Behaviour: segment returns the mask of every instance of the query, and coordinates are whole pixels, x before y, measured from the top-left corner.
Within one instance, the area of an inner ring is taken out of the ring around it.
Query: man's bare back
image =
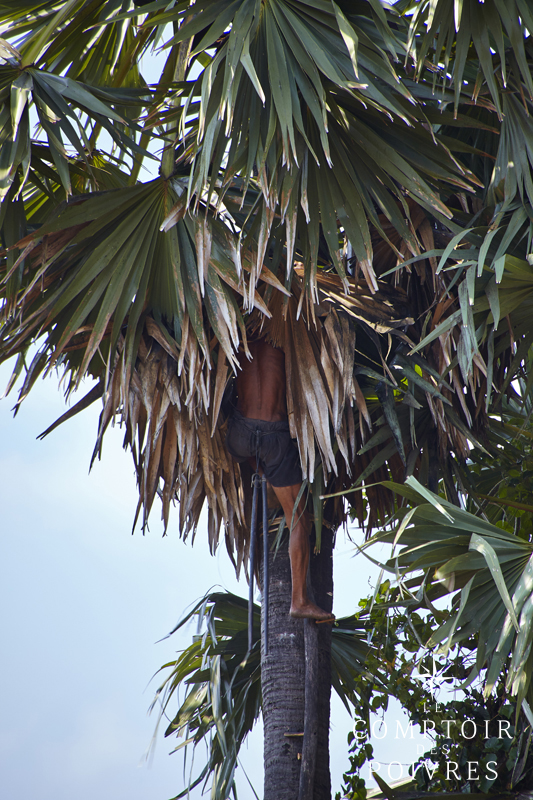
[[[237,398],[238,396],[237,409],[247,418],[268,421],[281,421],[287,419],[285,368],[285,357],[283,351],[270,345],[264,339],[249,343],[249,348],[252,355],[251,361],[242,353],[239,358],[241,370],[236,380]]]

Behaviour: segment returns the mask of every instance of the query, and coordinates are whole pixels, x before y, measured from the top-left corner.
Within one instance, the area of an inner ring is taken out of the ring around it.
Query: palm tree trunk
[[[328,624],[320,624],[318,634],[318,738],[315,771],[313,800],[331,800],[331,783],[329,755],[330,706],[331,686],[331,647],[332,625]],[[316,602],[319,606],[328,611],[332,611],[333,601],[333,562],[332,558],[333,544],[333,537],[330,531],[324,528],[322,532],[321,554],[311,556],[311,578]]]
[[[265,773],[264,800],[297,800],[299,793],[305,710],[305,660],[304,625],[301,620],[292,620],[289,616],[291,582],[288,541],[284,539],[275,557],[270,550],[269,629],[268,653],[265,657],[263,641],[261,677],[262,681],[264,736],[264,769]],[[331,625],[321,625],[317,637],[307,637],[311,640],[318,638],[318,739],[311,800],[331,800],[331,785],[329,767],[329,729],[331,672],[330,665],[331,643]],[[311,572],[316,600],[326,609],[332,608],[332,580],[331,537],[326,536],[321,555],[311,557]]]
[[[303,734],[305,692],[304,691],[305,673],[303,624],[301,620],[294,620],[289,617],[291,590],[291,579],[288,549],[288,539],[284,538],[274,558],[271,547],[269,556],[270,568],[269,605],[268,613],[269,625],[268,653],[265,657],[263,640],[261,673],[263,706],[264,738],[264,800],[294,800],[298,798],[301,756],[303,736],[293,734]]]

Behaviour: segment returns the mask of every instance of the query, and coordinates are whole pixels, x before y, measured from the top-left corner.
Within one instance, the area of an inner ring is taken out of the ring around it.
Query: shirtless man
[[[239,463],[248,460],[254,470],[259,466],[259,472],[265,476],[271,485],[283,509],[288,527],[291,522],[296,501],[302,482],[302,472],[297,448],[290,438],[286,401],[285,358],[283,351],[270,345],[263,339],[248,344],[253,359],[249,361],[243,353],[240,357],[241,370],[236,380],[237,406],[229,422],[226,443],[228,451]],[[335,619],[327,612],[308,600],[306,583],[309,560],[309,545],[310,521],[302,498],[294,515],[294,526],[290,533],[289,548],[292,582],[292,591],[290,615],[295,618],[309,618],[322,621]]]

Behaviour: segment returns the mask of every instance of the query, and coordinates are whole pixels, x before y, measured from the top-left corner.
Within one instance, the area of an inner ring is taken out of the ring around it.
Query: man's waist
[[[236,408],[233,410],[233,416],[241,424],[252,431],[259,430],[264,432],[273,431],[289,431],[289,423],[287,418],[280,420],[266,420],[258,418],[254,418],[246,416]]]

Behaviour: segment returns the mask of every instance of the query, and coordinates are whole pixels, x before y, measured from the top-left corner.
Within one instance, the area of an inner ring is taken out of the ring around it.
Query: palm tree
[[[245,475],[224,451],[225,403],[237,365],[237,353],[257,331],[286,351],[289,422],[298,444],[315,526],[318,591],[331,592],[329,549],[335,530],[350,512],[369,531],[386,523],[399,504],[397,485],[410,476],[457,504],[471,446],[497,454],[499,445],[487,437],[518,379],[525,381],[522,406],[529,394],[533,273],[530,262],[533,145],[531,64],[533,19],[526,0],[400,1],[386,8],[377,0],[57,0],[11,0],[0,7],[4,38],[0,42],[0,186],[3,247],[0,359],[17,358],[9,388],[23,375],[17,407],[41,375],[59,368],[68,398],[89,375],[95,386],[43,434],[97,400],[103,403],[94,459],[111,420],[120,419],[135,462],[143,527],[158,494],[166,528],[171,504],[178,503],[180,536],[195,535],[201,509],[207,504],[209,543],[214,552],[222,535],[236,569],[249,572],[249,492]],[[262,672],[265,725],[265,798],[297,797],[300,782],[299,739],[280,736],[269,708],[283,707],[285,728],[298,733],[303,725],[304,636],[300,624],[287,620],[282,592],[271,604],[273,641],[294,633],[295,653],[281,647],[263,655]],[[320,632],[319,744],[312,796],[330,797],[327,745],[330,635]],[[150,86],[143,76],[143,54],[158,47],[164,58],[159,80]],[[140,181],[144,161],[159,159],[159,178]],[[227,782],[215,787],[220,797],[231,788]],[[292,720],[287,712],[299,691]]]

